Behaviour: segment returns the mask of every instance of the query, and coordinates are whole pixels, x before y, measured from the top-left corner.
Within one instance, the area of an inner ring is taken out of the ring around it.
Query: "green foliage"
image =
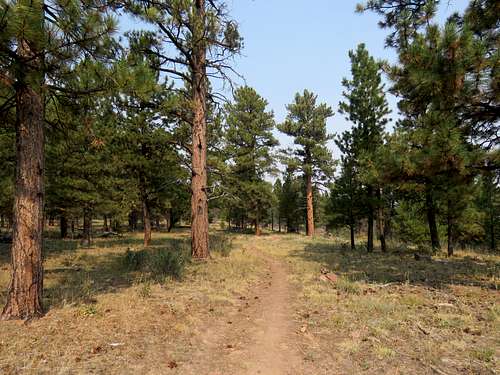
[[[301,224],[305,222],[305,191],[303,178],[295,176],[293,168],[288,167],[284,176],[284,180],[278,200],[279,200],[279,210],[281,219],[284,220],[288,232],[298,232]]]
[[[123,260],[124,266],[130,271],[141,271],[147,278],[161,283],[166,277],[172,277],[179,280],[182,276],[184,270],[186,257],[180,249],[173,250],[160,248],[162,249],[146,249],[138,251],[128,249],[125,254]]]
[[[317,181],[325,181],[331,178],[333,173],[333,164],[331,154],[327,147],[327,142],[333,138],[332,135],[327,134],[326,123],[327,119],[333,116],[333,110],[325,104],[317,104],[317,96],[308,90],[304,90],[303,94],[297,93],[292,104],[287,105],[288,115],[284,123],[278,125],[278,129],[285,134],[293,138],[296,148],[292,150],[287,150],[284,157],[286,165],[291,165],[297,169],[303,171],[305,175],[310,175]]]
[[[342,84],[346,90],[342,93],[346,101],[339,102],[339,113],[344,114],[347,121],[353,123],[352,130],[344,132],[336,138],[336,143],[342,153],[341,160],[342,169],[331,188],[329,206],[329,225],[333,227],[344,225],[349,226],[351,231],[351,247],[354,247],[354,229],[362,218],[368,216],[368,226],[372,228],[375,209],[379,208],[379,217],[384,209],[382,200],[377,201],[373,193],[377,182],[371,177],[376,153],[383,143],[385,127],[388,122],[387,116],[390,112],[388,106],[381,77],[381,64],[371,57],[363,44],[359,44],[356,51],[350,51],[349,55],[351,62],[351,79],[344,78]],[[374,243],[369,235],[369,244]],[[380,232],[385,231],[384,227],[379,229]]]
[[[274,162],[271,154],[272,148],[278,144],[272,133],[275,125],[273,113],[266,110],[267,101],[260,97],[254,89],[246,86],[238,89],[234,95],[234,102],[226,105],[225,110],[225,117],[226,127],[224,135],[225,143],[225,150],[228,160],[228,171],[224,180],[225,189],[232,195],[227,201],[231,208],[229,214],[234,219],[249,219],[258,223],[267,209],[272,205],[272,187],[264,178],[274,171]]]
[[[498,45],[494,45],[491,38],[499,34],[494,19],[494,5],[489,1],[472,2],[464,15],[455,14],[447,20],[443,26],[436,24],[433,19],[439,1],[418,1],[410,3],[396,0],[374,0],[369,2],[362,8],[376,11],[384,18],[380,26],[392,29],[388,42],[398,51],[399,59],[398,65],[385,67],[393,84],[391,91],[400,98],[398,106],[402,116],[385,146],[378,149],[368,176],[373,181],[389,184],[394,188],[401,190],[415,189],[429,191],[424,208],[427,212],[428,225],[432,227],[430,219],[438,214],[447,227],[448,253],[453,255],[453,244],[458,241],[462,242],[484,240],[484,227],[479,223],[484,222],[485,211],[481,212],[472,202],[477,193],[476,178],[484,166],[495,169],[495,151],[490,150],[497,144],[498,122],[498,100],[492,95],[498,82],[498,73],[494,67],[498,60]],[[432,206],[440,207],[437,214]],[[418,206],[423,202],[414,202]]]

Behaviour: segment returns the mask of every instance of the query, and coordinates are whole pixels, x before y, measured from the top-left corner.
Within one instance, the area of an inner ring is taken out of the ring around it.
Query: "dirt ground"
[[[453,259],[414,260],[412,254],[400,249],[389,254],[347,251],[343,239],[318,238],[310,239],[297,235],[266,234],[261,237],[234,235],[233,251],[227,257],[217,254],[208,263],[189,263],[182,279],[153,282],[123,268],[122,260],[126,250],[140,248],[140,235],[131,235],[118,239],[98,240],[93,249],[84,249],[69,241],[50,242],[46,260],[45,304],[49,310],[43,318],[28,322],[0,322],[0,374],[207,374],[211,375],[250,374],[497,374],[500,347],[499,262],[499,256],[468,252],[460,253]],[[172,234],[154,234],[153,247],[176,246],[189,234],[180,232]],[[8,279],[8,259],[4,249],[0,249],[0,290],[4,300]],[[326,272],[332,280],[321,277]]]

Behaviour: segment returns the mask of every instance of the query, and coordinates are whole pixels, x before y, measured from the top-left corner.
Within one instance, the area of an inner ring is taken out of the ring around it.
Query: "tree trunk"
[[[64,216],[66,215],[61,215],[60,218],[60,235],[62,239],[66,238],[67,237],[68,229],[68,222],[66,217]]]
[[[142,201],[143,216],[142,221],[143,221],[144,241],[144,247],[148,247],[150,245],[151,241],[151,222],[149,205],[147,201],[147,199],[143,194]]]
[[[108,232],[110,231],[109,222],[108,224],[108,219],[107,215],[104,215],[103,218],[103,231]]]
[[[494,213],[490,212],[490,218],[489,222],[490,230],[489,249],[493,251],[496,250],[496,240],[495,221],[495,217]]]
[[[354,226],[352,223],[350,226],[350,238],[351,250],[355,250],[355,233]]]
[[[385,218],[384,207],[381,201],[381,189],[377,189],[377,196],[378,200],[377,205],[377,219],[376,217],[377,225],[377,230],[379,238],[381,249],[381,251],[385,253],[387,250],[386,246],[385,229]]]
[[[110,219],[111,225],[111,229],[115,232],[119,233],[121,230],[121,225],[120,221],[114,218],[112,218]]]
[[[173,212],[173,209],[170,209],[169,212],[168,229],[167,227],[168,232],[171,232],[175,225],[175,220]]]
[[[281,226],[282,228],[281,223],[281,217],[282,216],[278,215],[278,219],[279,233],[281,233]]]
[[[43,102],[40,86],[42,79],[34,79],[30,81],[29,77],[23,77],[16,88],[16,170],[13,223],[13,235],[11,251],[11,259],[12,271],[6,304],[1,315],[2,319],[27,319],[42,315],[43,272],[42,251],[43,234],[44,174],[44,145]],[[19,42],[18,53],[23,58],[30,58],[33,54],[27,42],[23,40]],[[36,60],[31,63],[36,66]]]
[[[314,219],[313,196],[312,176],[309,172],[306,176],[306,193],[307,209],[307,213],[306,232],[307,236],[313,236],[315,231],[314,224]]]
[[[129,215],[129,229],[130,231],[134,231],[137,230],[137,213],[135,209],[131,211]]]
[[[82,239],[81,241],[81,245],[85,247],[90,247],[92,244],[92,212],[91,208],[86,207],[84,210],[83,231]]]
[[[452,212],[452,204],[451,200],[448,200],[447,209],[447,243],[448,241],[447,248],[447,255],[450,257],[454,255],[454,222]]]
[[[425,193],[426,203],[426,210],[427,218],[429,229],[431,242],[431,246],[434,253],[440,250],[441,246],[440,244],[436,218],[436,210],[433,197],[432,190],[427,184],[426,187]]]
[[[260,220],[260,209],[257,209],[257,212],[255,222],[255,234],[256,236],[260,236],[261,235]]]
[[[204,26],[195,28],[191,68],[192,84],[192,97],[193,113],[192,136],[192,174],[191,189],[192,193],[191,202],[191,253],[193,258],[198,259],[205,259],[209,257],[208,216],[207,181],[207,167],[206,112],[207,79],[206,72],[206,38]],[[205,9],[205,0],[195,0],[195,7],[196,17],[201,24],[204,25],[206,16]]]
[[[368,207],[368,220],[367,224],[368,226],[367,251],[369,252],[373,252],[373,236],[374,228],[373,224],[374,218],[373,198],[373,189],[372,185],[367,187]]]

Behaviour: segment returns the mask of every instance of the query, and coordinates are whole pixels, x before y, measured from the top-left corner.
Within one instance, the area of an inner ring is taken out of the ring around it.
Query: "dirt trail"
[[[274,375],[298,374],[301,359],[296,347],[297,340],[293,320],[293,312],[291,308],[292,291],[288,281],[288,275],[284,265],[280,262],[259,253],[270,264],[270,276],[269,287],[261,292],[259,309],[251,312],[254,314],[255,334],[252,342],[247,350],[248,366],[247,375],[259,374]]]
[[[288,280],[288,272],[285,264],[267,255],[255,248],[251,248],[251,252],[264,260],[268,268],[267,274],[247,295],[239,297],[233,311],[219,317],[216,321],[212,320],[210,325],[202,335],[203,341],[196,354],[196,359],[189,365],[179,369],[184,374],[233,375],[299,375],[312,373],[304,368],[304,362],[298,348],[300,339],[297,333],[299,328],[295,322],[292,308],[295,294]]]

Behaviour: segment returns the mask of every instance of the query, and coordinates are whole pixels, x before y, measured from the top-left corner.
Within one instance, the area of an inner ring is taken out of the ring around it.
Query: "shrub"
[[[185,263],[183,254],[179,252],[175,252],[169,251],[165,249],[159,249],[151,252],[149,256],[148,265],[149,271],[153,278],[157,281],[167,276],[171,276],[175,278],[180,279],[182,275],[184,268]]]
[[[182,275],[185,265],[185,259],[184,254],[180,251],[174,251],[166,249],[146,249],[138,251],[135,251],[128,249],[124,257],[124,264],[127,269],[131,271],[142,271],[145,278],[161,282],[165,277],[170,276],[179,279]]]
[[[209,246],[211,252],[218,253],[225,257],[229,256],[231,252],[232,248],[232,238],[225,234],[216,234],[211,236],[210,237]]]
[[[127,269],[131,271],[136,271],[140,270],[144,263],[145,254],[145,250],[139,251],[133,251],[128,248],[125,254],[124,260],[124,264]]]

